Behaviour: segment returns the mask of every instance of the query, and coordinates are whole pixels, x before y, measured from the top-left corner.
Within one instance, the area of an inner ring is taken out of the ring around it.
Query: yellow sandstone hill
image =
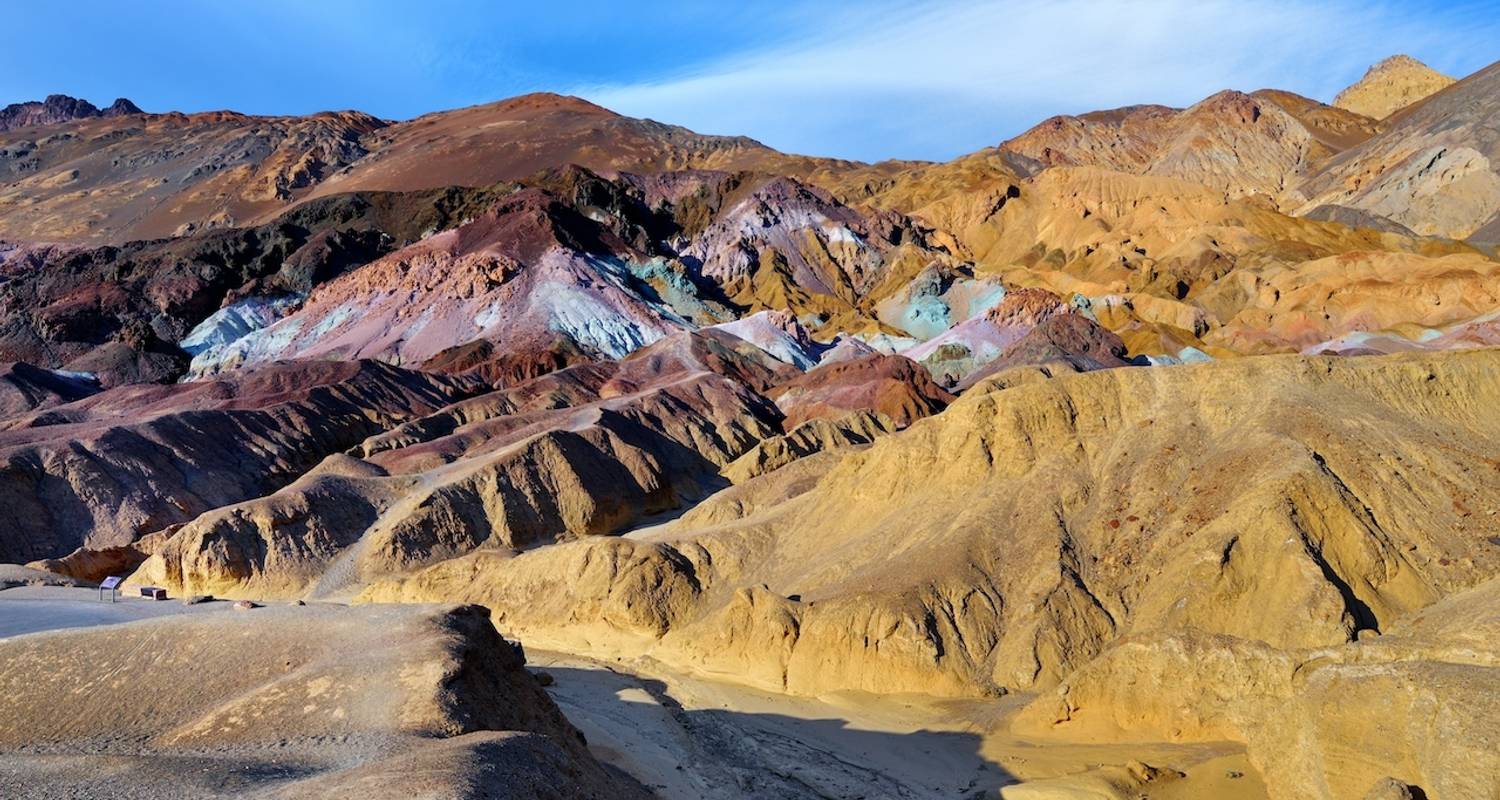
[[[1280,651],[1243,639],[1194,633],[1126,638],[1100,659],[1071,676],[1063,687],[1038,699],[1016,720],[1015,727],[1029,735],[1098,741],[1244,741],[1273,798],[1400,798],[1375,791],[1408,785],[1420,787],[1427,797],[1492,797],[1495,775],[1500,774],[1500,705],[1500,636],[1500,581],[1491,580],[1395,622],[1381,635],[1330,648]]]
[[[1372,66],[1361,79],[1340,92],[1333,101],[1333,106],[1380,120],[1453,84],[1456,80],[1434,70],[1410,56],[1400,54],[1389,57]]]
[[[1242,638],[1285,649],[1333,646],[1374,631],[1486,578],[1500,565],[1500,552],[1485,537],[1494,508],[1496,425],[1481,412],[1500,392],[1500,357],[1490,350],[1361,359],[1277,357],[1148,370],[1122,369],[974,388],[945,412],[861,449],[818,455],[728,489],[673,523],[623,538],[593,538],[518,553],[487,547],[366,589],[366,600],[482,600],[503,629],[539,643],[649,653],[666,661],[797,693],[852,689],[972,694],[1054,685],[1124,634],[1190,630]],[[244,562],[238,553],[208,547],[183,568],[202,567],[228,592]],[[270,540],[287,559],[306,546],[294,528]]]

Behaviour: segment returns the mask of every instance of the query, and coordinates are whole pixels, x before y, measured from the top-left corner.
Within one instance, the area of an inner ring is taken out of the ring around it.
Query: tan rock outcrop
[[[1051,118],[1001,145],[1001,149],[1017,154],[1043,168],[1059,166],[1094,166],[1125,173],[1167,176],[1219,190],[1231,198],[1258,194],[1279,199],[1285,197],[1310,167],[1376,133],[1374,121],[1342,108],[1331,107],[1289,92],[1267,90],[1250,94],[1234,91],[1219,92],[1184,110],[1149,105]]]
[[[1247,743],[1251,759],[1261,771],[1273,798],[1332,798],[1399,797],[1402,786],[1416,786],[1429,797],[1486,797],[1500,788],[1500,757],[1493,745],[1500,737],[1495,696],[1500,684],[1500,651],[1496,647],[1498,583],[1493,580],[1398,619],[1382,634],[1337,647],[1309,650],[1277,650],[1257,642],[1195,634],[1127,638],[1028,708],[1016,721],[1017,729],[1032,734],[1104,741],[1150,738],[1189,741],[1230,739]]]
[[[1500,111],[1495,98],[1500,95],[1500,64],[1493,64],[1391,116],[1380,134],[1325,164],[1298,189],[1309,200],[1304,210],[1327,204],[1348,206],[1389,218],[1419,234],[1465,238],[1490,222],[1500,210],[1500,137],[1493,122]]]
[[[1473,351],[1351,360],[1278,357],[1142,370],[1111,370],[1008,385],[999,378],[981,384],[937,417],[801,472],[773,472],[709,499],[680,520],[627,541],[584,541],[503,557],[478,554],[384,582],[365,592],[366,599],[458,598],[489,603],[503,629],[536,641],[647,653],[662,660],[803,694],[843,689],[970,694],[1053,685],[1127,633],[1193,630],[1238,638],[1269,650],[1336,646],[1493,575],[1500,555],[1483,537],[1495,478],[1487,454],[1500,433],[1480,411],[1500,392],[1495,352]],[[651,588],[631,597],[640,580],[592,565],[623,562]]]
[[[776,470],[802,458],[818,453],[844,447],[864,445],[896,429],[895,424],[886,416],[865,411],[834,418],[820,418],[807,421],[783,434],[763,440],[737,459],[724,467],[721,474],[733,483],[738,484]]]
[[[8,795],[229,797],[251,792],[283,798],[325,797],[355,790],[368,797],[494,797],[472,783],[476,772],[487,772],[503,797],[648,797],[638,785],[601,767],[525,666],[520,647],[501,640],[481,607],[359,608],[308,606],[258,609],[252,613],[205,612],[109,627],[20,637],[0,642],[0,759],[0,792]]]

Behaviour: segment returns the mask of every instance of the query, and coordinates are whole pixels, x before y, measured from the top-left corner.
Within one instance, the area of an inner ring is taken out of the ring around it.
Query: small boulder
[[[1402,782],[1390,777],[1386,777],[1375,784],[1365,796],[1365,800],[1425,800],[1426,794],[1419,788]]]
[[[1126,770],[1135,781],[1141,784],[1149,783],[1164,779],[1173,779],[1183,777],[1184,773],[1168,768],[1155,767],[1137,760],[1131,760],[1125,766]]]
[[[234,603],[233,608],[238,611],[249,610],[260,607],[260,605],[254,602],[247,600],[239,600]]]

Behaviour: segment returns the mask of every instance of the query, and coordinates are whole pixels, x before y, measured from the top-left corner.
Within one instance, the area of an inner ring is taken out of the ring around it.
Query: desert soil
[[[528,650],[528,663],[556,679],[549,691],[571,722],[585,733],[596,758],[630,773],[665,800],[849,798],[1002,798],[1009,800],[1116,798],[1259,800],[1267,795],[1238,745],[1083,745],[1027,742],[1008,733],[1009,716],[1031,698],[1017,695],[996,701],[962,701],[844,692],[814,698],[779,695],[673,671],[644,658],[609,662],[556,652]],[[1185,777],[1132,786],[1124,767],[1134,760],[1183,772]]]
[[[595,757],[634,776],[665,800],[848,798],[995,798],[1023,800],[1133,796],[1165,800],[1207,797],[1241,800],[1264,799],[1264,788],[1235,745],[1083,745],[1027,742],[1008,733],[1009,716],[1030,698],[1019,694],[991,702],[840,692],[813,698],[774,694],[668,669],[649,659],[606,661],[550,651],[528,651],[529,664],[555,679],[549,691],[569,720],[585,733]],[[98,602],[96,589],[25,585],[0,592],[0,639],[55,629],[113,624],[172,614],[224,613],[231,605],[220,601],[193,605],[122,597],[117,603]],[[1186,777],[1136,786],[1121,778],[1132,760],[1184,772]]]
[[[112,624],[180,613],[212,613],[230,609],[229,602],[215,602],[187,605],[176,599],[157,601],[121,594],[116,602],[100,601],[98,589],[52,586],[20,586],[0,591],[0,639],[48,630]]]

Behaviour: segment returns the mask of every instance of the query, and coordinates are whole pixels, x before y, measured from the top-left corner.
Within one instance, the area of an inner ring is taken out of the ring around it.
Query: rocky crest
[[[1385,59],[1370,67],[1360,80],[1341,91],[1335,98],[1332,105],[1375,119],[1381,120],[1453,84],[1456,80],[1437,72],[1421,62],[1403,53]]]
[[[102,111],[87,101],[64,95],[49,95],[44,101],[33,101],[11,104],[0,109],[0,132],[23,128],[55,125],[75,120],[103,117],[108,118],[145,113],[128,99],[119,98]]]

